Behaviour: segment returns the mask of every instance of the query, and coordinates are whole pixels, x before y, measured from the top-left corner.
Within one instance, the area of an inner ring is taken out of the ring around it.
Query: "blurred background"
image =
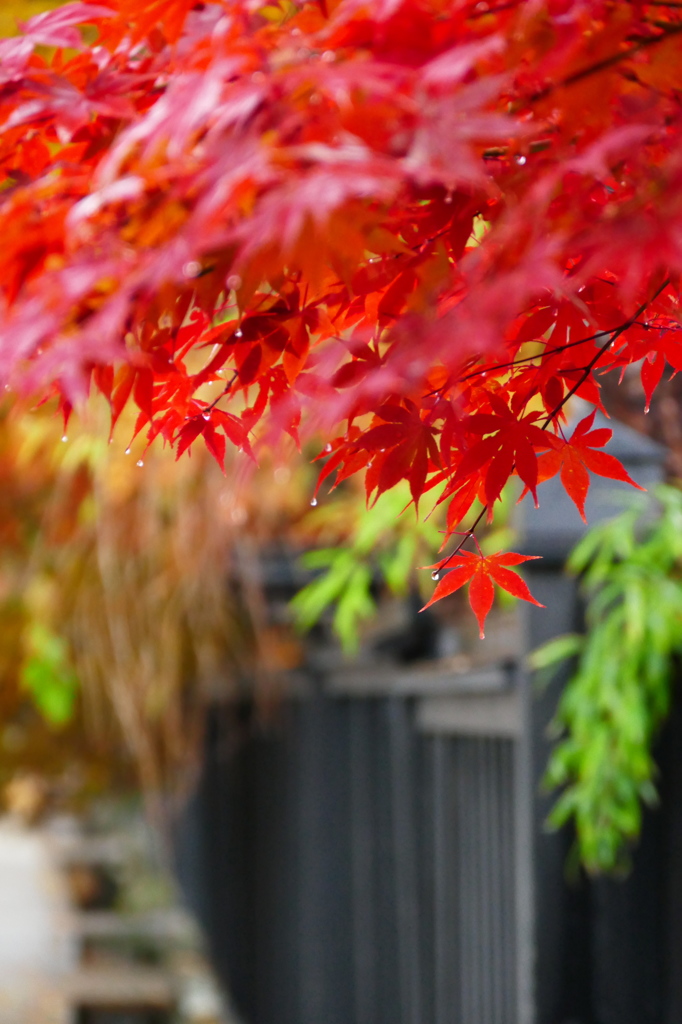
[[[529,570],[531,590],[548,608],[520,608],[500,594],[482,643],[462,593],[419,614],[434,586],[427,571],[443,541],[438,513],[417,521],[400,486],[368,510],[358,481],[315,497],[318,449],[265,456],[256,472],[238,452],[228,458],[225,476],[199,447],[179,460],[159,445],[147,450],[123,415],[111,440],[104,403],[63,424],[53,407],[0,409],[0,1024],[560,1024],[677,1024],[682,1018],[682,719],[677,683],[682,642],[682,409],[678,379],[662,383],[647,418],[636,366],[619,387],[604,379],[605,404],[615,417],[612,451],[654,498],[639,505],[630,490],[596,479],[588,501],[589,534],[556,480],[543,486],[540,512],[517,507],[511,491],[482,545],[543,555]],[[52,5],[26,0],[0,8],[0,33]]]
[[[646,424],[655,439],[625,424],[641,395],[629,381],[609,402],[618,413],[611,450],[653,494],[640,505],[629,489],[595,479],[588,502],[589,532],[559,485],[544,484],[541,511],[524,511],[511,494],[483,546],[533,552],[531,588],[546,610],[498,600],[483,643],[461,595],[419,613],[434,583],[418,566],[432,564],[442,539],[438,514],[417,522],[400,487],[369,509],[352,481],[315,501],[316,451],[265,456],[257,472],[236,452],[223,474],[202,449],[179,459],[159,446],[146,451],[124,419],[111,442],[105,403],[63,424],[54,409],[7,406],[0,416],[0,794],[0,1020],[5,1024],[319,1024],[570,1024],[667,1024],[681,1009],[682,720],[674,683],[682,640],[682,494],[671,485],[680,449],[665,431],[679,400],[668,383]],[[631,597],[604,605],[599,593],[621,579]],[[633,579],[642,583],[630,626],[608,612],[632,605]]]

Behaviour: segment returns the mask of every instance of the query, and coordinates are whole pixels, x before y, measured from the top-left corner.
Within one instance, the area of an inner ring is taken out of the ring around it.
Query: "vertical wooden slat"
[[[412,724],[409,716],[410,710],[406,701],[392,697],[388,702],[391,779],[391,808],[398,938],[398,954],[399,976],[397,981],[401,994],[401,1024],[423,1024],[421,1014],[420,939],[415,832],[415,818],[413,804],[415,766],[411,738]]]
[[[371,719],[372,703],[368,701],[352,701],[351,705],[350,742],[352,872],[352,903],[355,1024],[375,1024],[377,1017],[377,940],[375,915],[376,903],[373,881],[373,848],[375,839],[371,783]]]
[[[433,802],[433,866],[434,974],[434,1024],[457,1024],[456,996],[459,979],[456,916],[452,879],[457,869],[457,851],[453,839],[455,824],[453,818],[456,805],[450,790],[452,779],[452,744],[445,737],[437,736],[430,743],[432,766]]]

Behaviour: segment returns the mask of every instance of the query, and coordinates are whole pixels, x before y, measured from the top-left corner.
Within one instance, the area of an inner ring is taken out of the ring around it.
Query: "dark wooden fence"
[[[178,834],[178,865],[188,895],[207,927],[217,964],[249,1024],[680,1024],[682,1011],[682,715],[676,710],[661,745],[663,812],[649,816],[627,880],[567,879],[568,832],[548,834],[543,827],[550,800],[538,791],[548,752],[546,733],[562,681],[535,695],[517,649],[488,664],[454,670],[441,663],[333,665],[308,671],[267,729],[253,720],[249,704],[216,706],[211,714],[204,774]],[[530,609],[525,621],[521,649],[579,625],[580,609],[575,584],[562,575],[561,564],[582,528],[576,512],[551,482],[545,488],[543,511],[529,513],[526,548],[546,556],[533,573],[532,589],[548,610]],[[622,427],[614,438],[616,451],[636,478],[652,484],[660,474],[661,451]],[[613,511],[605,488],[593,487],[591,519]]]

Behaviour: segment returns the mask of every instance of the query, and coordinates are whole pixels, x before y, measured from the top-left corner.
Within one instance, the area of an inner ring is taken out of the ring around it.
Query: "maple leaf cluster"
[[[9,389],[58,397],[65,414],[92,389],[107,397],[114,424],[128,403],[138,410],[136,433],[174,445],[179,455],[201,440],[222,465],[228,442],[252,456],[260,445],[323,435],[321,483],[364,472],[369,501],[406,479],[416,507],[424,495],[447,504],[447,539],[461,533],[435,598],[470,578],[470,597],[482,623],[494,582],[528,600],[508,554],[494,562],[461,548],[484,513],[491,519],[505,482],[517,475],[535,499],[539,483],[557,473],[582,515],[591,473],[629,480],[617,460],[602,451],[609,431],[592,428],[592,416],[567,431],[565,406],[574,394],[598,410],[600,374],[639,364],[647,401],[667,366],[681,370],[679,288],[682,265],[682,12],[677,4],[573,0],[276,0],[108,0],[70,4],[27,21],[20,36],[0,41],[0,380]],[[485,510],[463,528],[477,501]]]

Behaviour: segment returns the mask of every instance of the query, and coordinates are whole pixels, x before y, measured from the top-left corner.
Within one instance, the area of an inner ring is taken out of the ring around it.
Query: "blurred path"
[[[211,969],[201,951],[202,941],[195,922],[182,907],[171,905],[143,915],[126,915],[113,911],[82,911],[72,904],[64,868],[70,857],[86,855],[100,857],[118,845],[110,839],[88,841],[72,834],[70,842],[47,829],[24,826],[13,819],[0,817],[0,1024],[73,1024],[76,1005],[108,1006],[125,994],[125,1005],[144,1002],[175,1010],[172,1019],[178,1024],[236,1024],[217,987]],[[111,963],[106,956],[93,959],[93,949],[115,942],[135,940],[135,936],[160,943],[160,948],[168,947],[164,966],[148,969],[118,957]]]
[[[60,978],[74,966],[77,954],[75,937],[69,928],[68,900],[64,881],[50,860],[48,848],[41,833],[27,828],[9,819],[0,819],[0,1023],[8,1024],[62,1024],[64,1014],[55,990]]]

